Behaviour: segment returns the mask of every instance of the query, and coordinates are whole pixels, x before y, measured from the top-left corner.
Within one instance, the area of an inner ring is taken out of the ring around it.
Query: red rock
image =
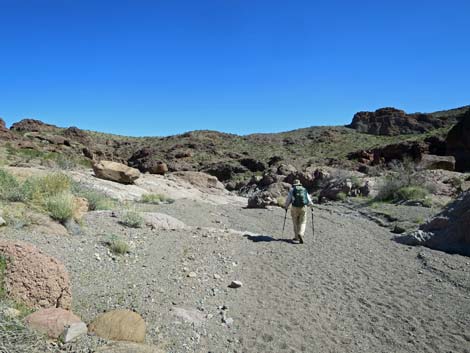
[[[48,308],[39,310],[29,315],[25,318],[25,322],[29,327],[49,336],[49,337],[57,339],[64,331],[66,327],[72,324],[81,322],[81,319],[75,315],[70,311],[59,308]]]

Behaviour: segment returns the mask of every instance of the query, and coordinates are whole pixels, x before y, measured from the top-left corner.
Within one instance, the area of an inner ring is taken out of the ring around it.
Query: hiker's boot
[[[302,244],[304,243],[302,236],[299,235],[298,238],[299,243]]]

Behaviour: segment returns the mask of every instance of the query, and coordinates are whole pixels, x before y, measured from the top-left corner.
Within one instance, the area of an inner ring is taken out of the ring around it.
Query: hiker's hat
[[[299,179],[295,179],[293,183],[294,186],[299,185],[301,186],[302,185]]]

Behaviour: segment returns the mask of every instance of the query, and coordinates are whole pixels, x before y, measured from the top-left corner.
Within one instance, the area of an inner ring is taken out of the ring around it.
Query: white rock
[[[189,272],[191,273],[188,273],[187,277],[192,278],[198,277],[196,276],[198,275],[194,272]]]
[[[2,226],[6,225],[6,221],[0,216],[0,226]]]
[[[219,278],[220,280],[221,276],[217,274],[215,274],[214,273],[213,278],[218,280]]]
[[[78,337],[82,335],[87,334],[88,330],[86,324],[82,322],[78,323],[76,323],[72,324],[64,330],[64,331],[61,337],[63,342],[66,343],[74,340]]]

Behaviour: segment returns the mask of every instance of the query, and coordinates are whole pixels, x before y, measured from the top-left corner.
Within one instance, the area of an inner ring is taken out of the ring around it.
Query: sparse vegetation
[[[140,213],[134,210],[127,210],[129,211],[125,211],[120,221],[120,223],[126,226],[133,228],[140,228],[143,226],[144,220]]]
[[[90,211],[101,210],[109,210],[113,208],[116,202],[111,198],[91,188],[86,186],[79,183],[72,183],[72,191],[74,195],[85,198],[88,202]]]
[[[4,278],[7,264],[6,259],[4,256],[0,255],[0,300],[4,299],[6,295],[6,291],[4,285],[5,278],[4,280]]]
[[[341,192],[337,194],[337,197],[338,201],[345,201],[347,198],[347,194],[343,192]]]
[[[24,201],[24,194],[21,189],[19,183],[15,177],[10,173],[4,169],[0,169],[0,200],[15,202],[18,201]]]
[[[62,223],[64,223],[73,217],[74,209],[74,196],[69,192],[64,192],[50,196],[45,199],[45,206],[47,211],[52,218]]]
[[[154,204],[169,203],[173,203],[174,201],[173,199],[169,198],[162,194],[143,194],[141,198],[140,202],[145,203]]]
[[[107,243],[111,251],[115,254],[119,255],[123,255],[129,252],[129,246],[126,242],[115,235],[110,235],[110,239]]]

